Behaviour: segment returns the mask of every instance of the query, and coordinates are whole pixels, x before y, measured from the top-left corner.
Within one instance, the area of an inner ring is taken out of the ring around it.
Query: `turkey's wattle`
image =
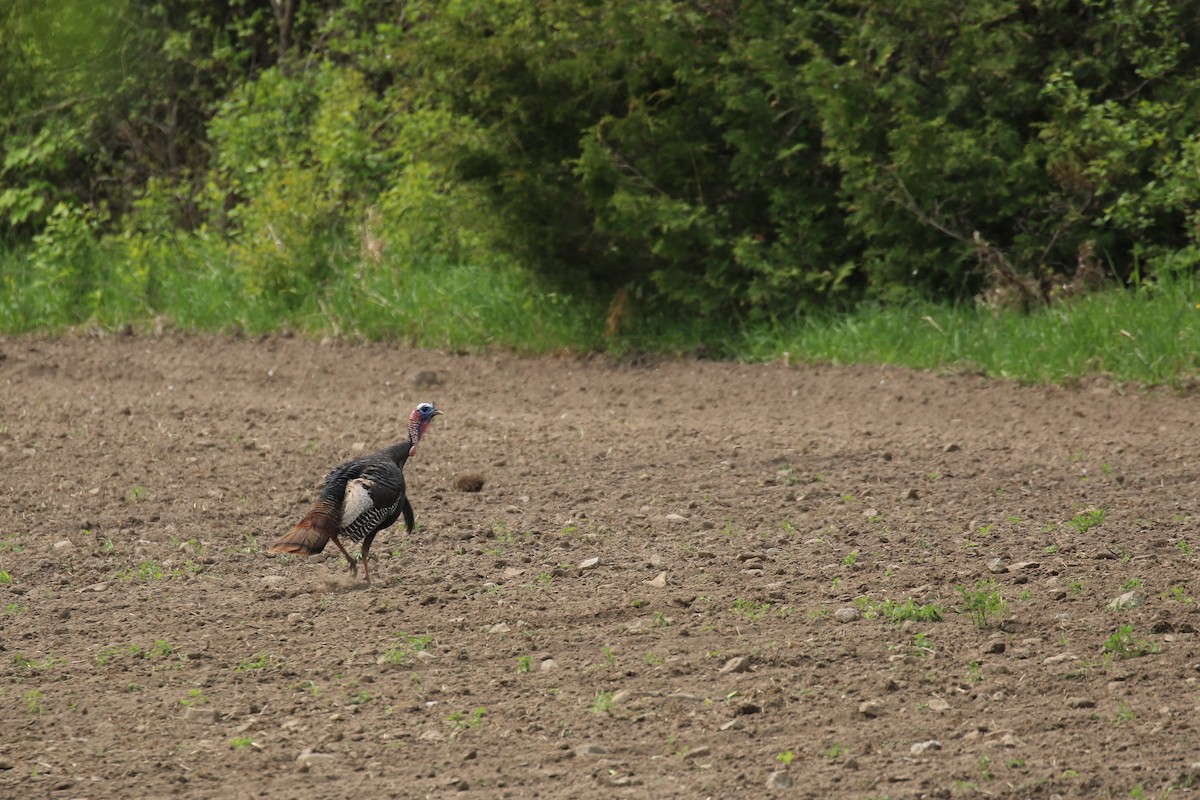
[[[307,513],[291,530],[272,545],[268,552],[310,555],[321,552],[330,540],[348,560],[352,574],[357,574],[357,564],[341,542],[342,538],[361,543],[361,557],[365,581],[370,582],[368,560],[369,549],[377,533],[392,526],[402,514],[410,534],[415,526],[414,512],[407,498],[403,468],[434,417],[442,413],[430,403],[421,403],[414,408],[408,419],[409,440],[393,445],[375,453],[341,464],[327,475],[321,494]]]

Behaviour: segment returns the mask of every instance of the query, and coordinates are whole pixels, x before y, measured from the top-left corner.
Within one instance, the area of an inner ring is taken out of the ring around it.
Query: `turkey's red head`
[[[443,414],[431,403],[424,402],[417,405],[410,414],[408,421],[409,438],[412,445],[409,452],[410,457],[414,454],[418,443],[435,416]]]

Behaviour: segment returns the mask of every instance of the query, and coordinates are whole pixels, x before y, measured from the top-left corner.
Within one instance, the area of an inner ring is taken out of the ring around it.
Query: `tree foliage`
[[[559,287],[607,294],[622,290],[699,315],[770,316],[844,299],[971,298],[1004,269],[1048,298],[1085,264],[1134,283],[1159,273],[1195,270],[1200,251],[1200,0],[1040,0],[783,2],[779,0],[498,0],[270,0],[161,0],[152,3],[14,0],[0,11],[0,211],[9,243],[31,246],[44,270],[77,271],[73,285],[86,295],[89,247],[122,247],[144,263],[129,268],[148,293],[181,236],[216,248],[252,294],[285,304],[320,291],[332,271],[408,269],[445,259],[485,263],[507,253]]]

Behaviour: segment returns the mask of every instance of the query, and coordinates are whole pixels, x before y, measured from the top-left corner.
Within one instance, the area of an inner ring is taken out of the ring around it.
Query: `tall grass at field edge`
[[[1099,374],[1121,382],[1185,386],[1200,374],[1200,292],[1193,279],[1169,280],[1132,289],[1111,289],[1026,313],[950,304],[865,305],[839,312],[826,310],[746,324],[632,309],[615,336],[605,335],[608,298],[560,294],[543,289],[518,267],[502,263],[483,266],[445,263],[337,264],[326,283],[287,297],[254,292],[223,249],[191,236],[170,247],[136,254],[102,248],[74,254],[69,265],[36,261],[21,253],[0,253],[0,334],[62,333],[81,326],[100,329],[149,328],[158,317],[186,331],[267,333],[288,328],[309,336],[338,335],[460,351],[502,349],[531,354],[605,351],[619,356],[646,352],[768,362],[787,357],[794,363],[887,364],[922,369],[969,371],[1022,382],[1060,384]]]

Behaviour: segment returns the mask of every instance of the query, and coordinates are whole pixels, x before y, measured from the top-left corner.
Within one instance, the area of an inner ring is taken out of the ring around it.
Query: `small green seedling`
[[[464,712],[452,712],[447,719],[457,730],[475,729],[479,728],[482,724],[483,719],[486,713],[486,707],[476,707],[469,716]]]
[[[964,606],[959,613],[968,613],[977,626],[986,627],[992,620],[1006,616],[1008,612],[1008,606],[994,580],[990,579],[986,581],[977,582],[973,589],[969,590],[961,585],[957,587],[964,600]]]
[[[1081,534],[1086,533],[1092,528],[1100,525],[1104,520],[1106,513],[1103,509],[1092,509],[1079,514],[1067,522]]]
[[[824,756],[829,759],[836,759],[848,753],[847,749],[841,742],[835,742],[834,744],[824,750]]]
[[[433,640],[430,636],[422,636],[409,634],[402,632],[397,635],[397,644],[387,650],[383,655],[384,663],[406,666],[412,663],[417,654],[427,649]]]
[[[1105,642],[1102,649],[1105,655],[1120,658],[1135,658],[1159,653],[1163,650],[1158,643],[1137,639],[1134,635],[1131,623],[1120,626]]]
[[[282,666],[282,661],[273,656],[263,652],[259,652],[242,661],[236,668],[237,672],[276,669]]]
[[[613,701],[613,691],[603,691],[598,692],[591,708],[592,713],[597,714],[605,713],[611,709]]]
[[[895,623],[911,620],[917,622],[936,622],[942,619],[943,608],[938,604],[919,604],[911,598],[906,598],[902,601],[895,601],[888,599],[872,607],[872,611],[881,617]]]
[[[771,605],[769,602],[757,603],[739,597],[735,599],[732,610],[736,613],[741,615],[752,621],[756,621],[761,619],[769,612]]]

